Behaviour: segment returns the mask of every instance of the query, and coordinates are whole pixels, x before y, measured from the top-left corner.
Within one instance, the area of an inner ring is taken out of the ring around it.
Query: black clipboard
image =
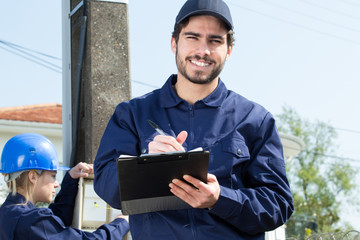
[[[193,152],[181,152],[154,154],[143,155],[138,157],[126,156],[120,156],[117,160],[117,168],[120,196],[122,214],[129,215],[150,212],[168,210],[183,209],[192,208],[188,204],[172,194],[168,185],[174,178],[181,179],[186,174],[194,177],[206,183],[208,170],[209,156],[209,151],[195,151]]]

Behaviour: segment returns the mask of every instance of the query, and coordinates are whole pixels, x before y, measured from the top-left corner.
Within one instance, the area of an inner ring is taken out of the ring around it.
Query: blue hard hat
[[[69,170],[70,168],[63,166],[59,166],[59,162],[56,150],[54,146],[51,141],[47,138],[39,134],[31,133],[23,133],[25,134],[20,134],[13,137],[5,144],[1,157],[0,166],[0,172],[5,174],[10,173],[27,170],[32,170],[34,169],[56,171],[59,170]]]

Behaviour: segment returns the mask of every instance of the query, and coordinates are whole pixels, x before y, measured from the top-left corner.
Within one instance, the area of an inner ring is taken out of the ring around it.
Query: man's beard
[[[203,60],[207,62],[212,62],[210,63],[215,64],[216,62],[208,57],[209,56],[206,56],[202,58],[201,57],[197,55],[188,57],[185,58],[185,61],[181,60],[177,53],[176,54],[176,62],[179,73],[181,74],[187,79],[191,82],[197,84],[206,84],[211,82],[216,78],[218,77],[223,68],[225,61],[220,64],[213,69],[208,76],[204,75],[203,76],[203,71],[195,71],[195,72],[194,76],[191,76],[187,73],[186,68],[186,62],[190,59]]]

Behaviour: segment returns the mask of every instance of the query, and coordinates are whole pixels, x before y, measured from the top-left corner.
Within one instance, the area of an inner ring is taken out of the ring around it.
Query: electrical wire
[[[48,69],[61,74],[63,72],[61,71],[60,71],[44,64],[35,60],[25,56],[17,53],[9,49],[3,48],[5,47],[0,46],[0,48],[13,54],[23,58],[37,64],[42,66]]]
[[[250,8],[242,6],[238,4],[232,3],[234,2],[229,2],[229,4],[234,6],[245,10],[251,12],[267,17],[280,22],[295,26],[299,28],[306,29],[306,30],[330,37],[336,39],[352,43],[358,45],[360,45],[360,41],[357,41],[349,39],[330,33],[318,30],[314,28],[308,27],[304,25],[303,25],[280,18],[267,14],[264,13]]]
[[[360,131],[356,130],[347,129],[334,127],[335,130],[347,132],[356,134],[360,134]]]
[[[353,6],[360,7],[360,5],[357,4],[346,0],[339,0],[339,1]]]
[[[132,80],[132,82],[138,83],[138,84],[146,86],[151,87],[155,89],[160,88],[157,86],[153,85],[139,81],[135,80]]]
[[[0,43],[9,48],[6,48],[2,46],[0,46],[2,49],[20,57],[42,66],[58,73],[62,73],[61,69],[63,69],[61,67],[48,61],[36,56],[28,52],[33,52],[39,55],[57,60],[61,60],[61,59],[33,50],[29,49],[13,43],[2,40],[0,40]]]
[[[44,67],[59,73],[61,73],[61,71],[57,71],[57,70],[50,67],[45,64],[38,62],[42,61],[46,63],[59,69],[61,69],[62,68],[49,62],[39,58],[33,55],[20,50],[18,49],[23,49],[30,52],[34,52],[35,53],[43,56],[46,57],[61,61],[61,58],[58,58],[44,53],[27,48],[4,40],[0,40],[0,44],[4,44],[4,45],[13,49],[21,52],[34,58],[40,60],[38,61],[34,60],[9,49],[5,48],[1,46],[0,47],[1,48],[11,53],[24,58],[35,63],[40,65]],[[132,80],[132,82],[138,83],[138,84],[154,88],[155,89],[160,88],[157,86],[146,83],[140,81]]]
[[[342,131],[351,133],[356,134],[360,134],[360,131],[359,130],[349,129],[337,127],[334,127],[330,125],[328,127],[338,131]],[[300,123],[304,123],[304,122],[306,123],[315,124],[314,122],[301,120],[302,119],[297,119],[299,120],[292,120],[297,122]]]
[[[314,20],[318,21],[335,26],[341,28],[356,32],[360,33],[360,29],[358,29],[350,27],[330,21],[308,14],[283,6],[279,4],[273,3],[266,0],[257,0],[269,5],[285,10],[296,14],[310,18]]]
[[[8,45],[11,45],[15,47],[23,49],[27,51],[29,51],[37,54],[42,55],[45,57],[61,61],[63,59],[56,57],[52,56],[48,54],[43,53],[38,51],[27,48],[24,47],[10,42],[4,40],[0,40],[0,44],[1,43]]]
[[[350,15],[346,13],[336,10],[335,10],[331,8],[325,7],[319,4],[314,3],[314,1],[302,0],[297,0],[305,3],[306,3],[306,4],[314,6],[330,12],[335,13],[339,15],[340,15],[351,18],[358,20],[360,20],[360,17],[352,15]]]
[[[299,153],[304,152],[303,151],[307,153],[316,155],[324,157],[338,160],[349,161],[353,162],[360,163],[360,159],[347,157],[344,157],[333,155],[321,153],[316,152],[307,150],[303,150]],[[298,148],[290,147],[286,147],[287,149],[294,150],[298,151],[299,149]],[[296,159],[296,156],[295,157]]]
[[[328,158],[334,159],[347,161],[356,162],[360,163],[360,159],[345,157],[341,157],[339,156],[326,154],[314,152],[308,152],[314,154],[314,155],[318,155]]]
[[[11,48],[23,54],[28,55],[28,56],[38,60],[53,67],[57,68],[61,70],[61,67],[58,66],[50,62],[40,58],[23,50],[20,50],[18,47],[10,45],[11,44],[3,43],[1,40],[0,43],[2,43]]]

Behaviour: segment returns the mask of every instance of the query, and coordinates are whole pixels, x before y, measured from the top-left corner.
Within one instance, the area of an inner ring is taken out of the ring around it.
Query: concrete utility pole
[[[127,1],[120,1],[113,0],[109,1],[93,0],[84,1],[74,0],[70,1],[71,46],[71,108],[72,148],[76,149],[75,154],[71,158],[70,164],[73,165],[81,161],[89,163],[93,163],[102,136],[108,122],[117,104],[131,98],[131,91],[129,59],[128,10]]]

